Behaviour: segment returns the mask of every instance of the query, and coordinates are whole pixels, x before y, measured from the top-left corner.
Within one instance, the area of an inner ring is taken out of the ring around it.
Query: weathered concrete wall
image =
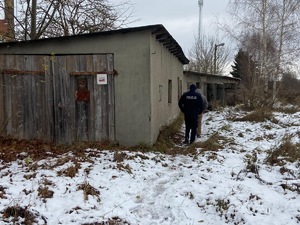
[[[0,48],[0,53],[13,54],[66,54],[64,55],[75,54],[110,53],[114,54],[114,68],[119,73],[115,78],[115,122],[116,140],[125,145],[132,145],[141,142],[149,143],[150,124],[149,115],[151,115],[150,104],[150,92],[149,81],[150,67],[149,63],[150,57],[150,50],[149,46],[150,38],[150,30],[144,30],[139,32],[129,33],[122,33],[106,36],[87,36],[83,39],[79,38],[53,39],[16,43],[11,45],[8,43],[5,48],[2,44]]]
[[[160,127],[169,123],[177,116],[179,111],[177,106],[178,90],[178,80],[182,80],[183,72],[182,63],[164,47],[152,34],[150,29],[145,29],[132,32],[122,32],[106,35],[85,35],[83,39],[81,36],[48,39],[25,42],[0,44],[0,54],[52,54],[57,55],[61,54],[65,55],[78,54],[105,54],[110,53],[114,55],[114,69],[119,73],[115,77],[114,81],[115,99],[115,105],[110,107],[115,107],[115,135],[116,139],[120,144],[129,145],[135,145],[139,143],[153,144],[157,137]],[[170,79],[172,82],[172,102],[168,104],[168,83]]]
[[[158,137],[159,131],[163,126],[168,125],[172,122],[178,117],[180,111],[178,107],[178,96],[182,96],[181,95],[179,86],[183,79],[183,65],[179,62],[175,56],[170,53],[167,49],[154,39],[151,39],[151,58],[150,62],[151,68],[150,74],[151,80],[151,117],[148,118],[151,120],[151,131],[152,136],[151,138],[151,142],[154,143]]]

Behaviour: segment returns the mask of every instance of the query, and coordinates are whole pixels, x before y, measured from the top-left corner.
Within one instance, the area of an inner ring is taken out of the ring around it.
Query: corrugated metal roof
[[[74,39],[83,38],[89,36],[98,36],[115,34],[120,33],[126,33],[145,30],[149,29],[156,39],[158,41],[169,50],[170,53],[177,57],[179,61],[183,64],[187,64],[190,62],[189,61],[186,57],[181,47],[168,31],[166,29],[163,25],[159,24],[155,25],[141,26],[139,27],[125,28],[114,30],[97,32],[77,35],[70,36],[66,36],[50,38],[41,39],[35,40],[31,40],[19,42],[10,42],[0,43],[0,47],[2,45],[6,45],[9,43],[10,46],[24,42],[28,43],[33,42],[42,42],[55,39],[56,40]]]

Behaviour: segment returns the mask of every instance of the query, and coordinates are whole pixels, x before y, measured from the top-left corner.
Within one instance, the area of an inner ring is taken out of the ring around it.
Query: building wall
[[[168,125],[175,120],[178,116],[180,111],[178,107],[178,96],[181,96],[181,93],[178,93],[180,89],[179,87],[180,80],[182,83],[183,75],[183,66],[181,62],[173,55],[162,45],[154,39],[151,39],[151,58],[150,62],[151,68],[150,74],[151,78],[151,126],[152,133],[151,142],[155,143],[159,133],[159,131],[163,126]]]
[[[120,144],[129,145],[134,145],[141,143],[152,144],[154,139],[151,135],[151,112],[150,78],[150,67],[149,63],[150,59],[150,46],[151,30],[140,31],[97,36],[97,35],[86,36],[83,38],[71,38],[51,39],[27,42],[22,42],[4,46],[0,46],[1,53],[22,54],[82,54],[105,53],[110,53],[114,54],[114,68],[118,73],[115,78],[115,123],[116,139]]]

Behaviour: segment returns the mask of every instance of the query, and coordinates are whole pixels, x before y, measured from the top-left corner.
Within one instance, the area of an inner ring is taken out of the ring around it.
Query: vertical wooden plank
[[[7,125],[5,125],[5,135],[9,135],[21,138],[35,138],[58,143],[69,143],[75,140],[85,140],[92,141],[115,140],[114,92],[114,79],[113,75],[108,75],[108,85],[97,85],[95,74],[78,76],[69,76],[69,72],[113,71],[113,54],[100,54],[98,55],[85,55],[51,56],[25,55],[1,57],[0,68],[36,71],[45,71],[45,75],[30,74],[6,75],[0,75],[0,111],[0,124],[7,121]],[[77,89],[77,80],[82,78],[86,79],[90,96],[89,104],[78,104],[76,109],[75,93]],[[85,128],[79,128],[79,123],[85,120]],[[82,116],[76,117],[77,111],[83,112]]]
[[[7,135],[13,136],[13,131],[12,118],[13,112],[12,107],[12,103],[13,99],[12,98],[12,84],[11,79],[12,81],[12,75],[6,75],[4,76],[5,90],[5,106],[7,118],[6,119],[6,129]],[[12,56],[8,56],[6,57],[5,58],[5,67],[7,68],[11,68],[11,66],[14,66],[12,62],[14,61],[14,57]]]
[[[89,122],[91,108],[90,110],[90,105],[89,101],[76,101],[77,107],[76,112],[77,110],[77,122],[79,126],[78,133],[77,138],[78,136],[78,140],[85,141],[91,140],[90,139],[90,120]],[[87,55],[78,55],[77,65],[79,66],[79,72],[86,72],[87,70]],[[77,80],[77,87],[79,90],[79,86],[78,79],[84,79],[80,81],[84,81],[85,89],[87,91],[89,91],[90,83],[90,76],[79,76]],[[81,132],[81,137],[79,136],[79,132]]]
[[[67,60],[68,60],[66,56],[59,56],[60,68],[60,73],[62,76],[63,81],[64,79],[63,101],[65,113],[64,111],[64,119],[66,123],[66,135],[67,143],[71,143],[74,142],[75,138],[74,133],[73,135],[75,125],[74,124],[74,96],[74,92],[72,92],[72,88],[70,76],[68,72],[67,65]]]
[[[21,97],[23,94],[22,85],[23,79],[22,75],[17,74],[19,75],[15,75],[11,76],[12,80],[11,79],[12,83],[11,90],[11,94],[10,103],[12,107],[12,115],[13,137],[18,138],[23,138],[24,133],[23,131],[23,127],[22,106],[22,101]],[[8,67],[9,69],[13,69],[22,70],[23,68],[22,62],[23,58],[22,56],[14,55],[16,56],[11,55],[13,56],[8,56],[12,61]]]
[[[115,101],[114,82],[114,76],[115,75],[111,74],[109,75],[108,76],[108,114],[109,132],[109,140],[111,141],[115,141]],[[114,67],[114,59],[113,54],[107,54],[107,67],[108,71],[113,71]]]
[[[32,128],[35,129],[34,136],[35,138],[40,139],[44,139],[46,132],[45,110],[46,105],[45,102],[45,75],[31,75],[33,81],[32,86],[35,90],[34,92],[30,92],[31,96],[32,94],[32,99],[35,103],[33,109],[34,113],[35,127]],[[44,67],[43,56],[35,55],[31,57],[31,63],[29,68],[28,69],[32,71],[43,71]]]
[[[53,77],[52,66],[53,68],[52,61],[53,59],[49,56],[44,56],[43,58],[45,70],[45,105],[46,103],[45,111],[46,129],[46,133],[45,137],[47,141],[52,142],[56,141],[55,140],[54,123],[54,102]]]
[[[87,78],[88,84],[87,88],[90,92],[90,98],[88,104],[88,131],[89,141],[96,141],[95,134],[95,108],[94,93],[93,86],[94,88],[95,79],[95,75],[92,75],[88,76],[84,76]],[[95,71],[94,68],[94,59],[93,55],[87,55],[85,56],[86,64],[86,71]]]
[[[67,95],[69,85],[68,76],[66,76],[66,61],[65,63],[66,58],[61,56],[57,56],[55,57],[55,61],[53,64],[54,86],[53,84],[54,94],[54,109],[55,131],[55,137],[56,143],[61,144],[69,143],[72,141],[69,139],[68,132],[68,115],[67,106],[68,102],[67,97],[68,99],[68,93]]]
[[[5,84],[4,81],[4,75],[2,74],[0,74],[0,135],[4,136],[5,134],[5,124],[6,119],[5,114],[5,105],[4,98],[5,100],[4,89]],[[4,66],[5,58],[4,60],[4,55],[0,55],[0,71],[1,71],[5,68]]]
[[[16,108],[17,112],[14,116],[16,120],[16,128],[15,137],[18,138],[24,138],[24,129],[23,123],[24,125],[23,116],[23,105],[22,96],[24,95],[22,85],[23,87],[23,76],[21,75],[16,75],[15,77],[16,81],[15,85],[12,88],[16,90],[14,95],[13,98],[15,99],[16,103]],[[12,68],[14,68],[22,70],[23,68],[22,61],[23,63],[23,57],[21,56],[14,56],[16,59],[16,66]]]
[[[89,140],[88,125],[88,113],[89,109],[87,103],[83,101],[79,101],[78,99],[75,99],[74,103],[75,125],[75,140],[78,141],[85,141]],[[72,57],[71,61],[68,61],[69,66],[68,66],[70,71],[81,72],[86,71],[86,64],[84,56],[77,55]],[[79,89],[79,80],[83,81],[86,86],[88,82],[86,77],[84,76],[75,76],[73,77],[72,78],[72,85],[74,89],[73,95],[75,95]]]
[[[69,122],[69,132],[70,140],[75,141],[76,141],[77,136],[76,135],[77,130],[76,129],[76,123],[75,104],[75,100],[76,82],[75,77],[68,74],[71,72],[73,72],[73,64],[74,56],[68,55],[69,56],[65,56],[66,58],[66,62],[65,60],[66,66],[65,64],[66,72],[66,76],[68,76],[69,82],[69,93],[68,93],[70,108],[69,117],[70,115]]]
[[[95,113],[95,139],[99,141],[106,140],[108,140],[108,133],[106,118],[107,114],[106,99],[106,93],[105,86],[103,85],[98,85],[96,81],[96,77],[94,77],[93,94],[95,105],[95,109],[94,107]],[[94,67],[95,71],[104,71],[106,68],[106,63],[103,63],[104,59],[103,60],[103,55],[94,55]]]
[[[29,139],[33,138],[34,128],[35,121],[34,120],[33,104],[35,104],[32,98],[33,93],[32,95],[30,92],[34,92],[36,90],[32,90],[32,78],[28,75],[20,75],[23,76],[22,99],[23,113],[23,120],[24,138]],[[23,61],[24,67],[27,71],[29,67],[30,68],[31,61],[31,57],[24,55]]]

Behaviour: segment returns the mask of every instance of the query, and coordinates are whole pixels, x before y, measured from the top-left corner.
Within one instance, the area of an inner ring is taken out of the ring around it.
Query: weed
[[[225,211],[225,214],[229,208],[230,201],[228,200],[223,199],[220,199],[216,200],[216,211],[220,213],[222,215],[223,215]]]
[[[124,166],[124,164],[120,163],[118,163],[117,166],[118,169],[124,171],[129,172],[127,173],[132,174],[132,171],[130,166],[128,165],[130,164],[128,164]]]
[[[6,198],[5,195],[6,194],[5,190],[6,188],[0,185],[0,199],[5,199]]]
[[[274,164],[281,165],[285,165],[284,160],[291,162],[295,162],[299,160],[300,160],[300,143],[295,144],[291,142],[291,137],[287,135],[287,136],[284,137],[280,145],[276,148],[270,152],[266,159],[266,162],[272,165],[276,165]]]
[[[90,223],[80,224],[83,225],[130,225],[130,223],[125,220],[122,219],[118,217],[114,217],[110,218],[106,221],[100,222]]]
[[[220,130],[225,131],[230,131],[231,127],[231,125],[227,124],[228,125],[224,125],[224,126],[220,128]]]
[[[242,121],[259,122],[263,122],[267,120],[269,120],[273,122],[278,123],[274,118],[271,110],[267,108],[258,108],[258,109],[245,116],[241,118],[237,118],[233,121]]]
[[[82,190],[83,192],[84,197],[84,201],[88,201],[88,196],[91,195],[95,197],[96,197],[97,201],[100,202],[100,191],[95,188],[88,183],[89,182],[84,182],[84,183],[78,186],[77,190]]]
[[[75,177],[78,171],[81,167],[80,163],[76,162],[75,162],[73,166],[71,166],[64,170],[58,172],[58,175],[60,176],[64,175],[63,176],[71,177],[71,178]]]
[[[299,112],[299,107],[295,106],[291,106],[293,107],[286,107],[276,108],[276,111],[283,113],[289,114],[293,114],[297,112]]]
[[[216,151],[220,149],[223,149],[223,146],[218,142],[221,140],[226,140],[225,137],[220,136],[218,133],[215,133],[208,138],[210,139],[208,139],[204,142],[200,143],[199,145],[202,149],[207,150]]]
[[[284,190],[288,190],[294,192],[298,192],[296,193],[300,194],[300,184],[296,183],[292,184],[280,184],[280,185]]]
[[[195,198],[192,192],[187,192],[186,194],[185,192],[185,197],[186,195],[189,199],[193,200]]]
[[[182,134],[179,134],[178,130],[180,130],[184,120],[183,114],[180,114],[180,115],[173,123],[168,126],[163,127],[161,130],[157,140],[153,147],[153,151],[155,151],[163,153],[168,153],[170,149],[174,148],[176,144],[180,144],[182,142],[183,138]]]
[[[33,159],[29,156],[25,158],[24,161],[27,166],[33,162]]]
[[[37,224],[37,219],[39,216],[38,212],[36,212],[34,213],[29,210],[28,207],[23,208],[17,205],[15,206],[11,206],[4,209],[2,213],[3,213],[3,221],[6,221],[7,219],[7,222],[11,220],[11,218],[12,216],[13,224],[23,224],[30,225]],[[41,218],[44,220],[44,224],[48,224],[47,223],[46,219],[42,216]]]
[[[42,187],[39,187],[38,190],[38,196],[42,198],[43,198],[43,199],[45,203],[45,199],[48,198],[52,198],[54,194],[54,191],[50,190],[48,190],[50,189],[46,186]]]
[[[127,156],[126,152],[118,151],[116,151],[114,152],[113,161],[118,163],[122,162],[129,157]]]
[[[30,174],[25,174],[24,177],[25,179],[29,180],[36,177],[37,173],[28,173]]]

